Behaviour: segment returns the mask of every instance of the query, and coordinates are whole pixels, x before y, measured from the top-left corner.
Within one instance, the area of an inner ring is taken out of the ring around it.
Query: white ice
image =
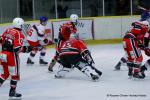
[[[98,82],[94,82],[90,81],[88,77],[87,77],[82,73],[76,69],[69,73],[65,78],[61,79],[55,79],[54,77],[54,73],[48,73],[47,68],[49,67],[45,66],[40,66],[38,62],[39,58],[39,52],[36,56],[34,60],[35,61],[35,65],[31,66],[27,66],[26,63],[27,58],[30,54],[20,54],[21,62],[21,79],[18,83],[17,92],[22,93],[23,97],[22,96],[22,100],[150,100],[150,71],[145,72],[147,76],[146,78],[142,80],[138,80],[128,79],[127,72],[127,67],[123,65],[120,71],[114,71],[114,67],[121,57],[124,56],[124,52],[122,46],[122,44],[115,44],[111,45],[102,45],[88,46],[96,63],[95,66],[104,73]],[[4,84],[0,88],[0,100],[8,100],[9,84],[9,80],[6,80]],[[50,61],[55,53],[54,49],[48,49],[47,51],[46,60],[50,62]],[[56,72],[58,65],[58,63],[54,69],[54,72]],[[144,55],[144,61],[145,61],[149,58]]]

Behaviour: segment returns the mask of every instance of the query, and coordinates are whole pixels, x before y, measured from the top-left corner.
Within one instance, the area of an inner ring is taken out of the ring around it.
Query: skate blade
[[[134,77],[130,76],[129,75],[128,79],[132,79]]]
[[[65,76],[60,76],[54,75],[54,78],[57,79],[63,79],[64,77]]]
[[[27,66],[33,66],[35,64],[27,64]]]
[[[98,79],[94,80],[91,81],[95,82],[99,82],[100,80],[101,79]]]
[[[114,71],[121,71],[121,69],[114,69]]]
[[[19,97],[9,97],[9,99],[7,100],[21,100],[23,98]]]
[[[52,70],[48,70],[48,73],[54,73],[54,71]]]
[[[96,79],[92,79],[91,77],[91,81],[95,82],[99,82],[100,81],[100,77]]]
[[[49,64],[40,64],[40,66],[47,66]]]

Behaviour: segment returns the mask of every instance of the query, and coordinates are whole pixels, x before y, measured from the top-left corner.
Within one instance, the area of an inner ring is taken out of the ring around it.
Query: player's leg
[[[128,71],[128,75],[129,77],[133,76],[135,78],[143,78],[142,74],[141,76],[140,67],[143,60],[143,58],[140,48],[138,46],[137,40],[136,42],[134,39],[130,38],[125,38],[124,41],[124,50],[126,51],[127,59],[127,65],[129,70]]]
[[[48,67],[48,71],[53,72],[53,68],[57,61],[55,56],[51,61]]]
[[[9,76],[9,73],[7,64],[2,62],[0,65],[1,72],[0,73],[0,87],[4,82]]]
[[[10,86],[9,97],[12,99],[20,99],[22,96],[22,94],[16,92],[16,90],[18,79],[19,76],[13,75],[11,77]]]
[[[9,57],[9,61],[8,66],[9,72],[11,76],[10,84],[10,88],[9,95],[10,99],[20,99],[22,95],[21,94],[16,92],[17,83],[20,78],[20,68],[19,61],[20,63],[19,58],[19,54],[18,56],[15,52],[14,54],[11,54],[13,55]],[[11,59],[11,63],[10,61]]]
[[[45,61],[44,58],[46,54],[46,48],[44,47],[39,51],[41,51],[40,54],[39,63],[43,65],[47,65],[49,63]]]
[[[67,65],[66,67],[60,64],[57,72],[55,75],[55,78],[63,78],[64,77],[72,70],[71,65]]]
[[[145,78],[145,74],[140,72],[140,65],[142,64],[138,63],[140,64],[136,64],[132,62],[128,62],[127,64],[129,68],[129,70],[128,74],[131,78],[132,75],[134,78],[138,78],[141,79]]]
[[[27,64],[34,64],[33,59],[35,56],[38,50],[36,49],[35,49],[31,51],[29,56],[27,60]]]
[[[117,64],[116,63],[115,70],[120,70],[121,66],[122,65],[126,65],[127,61],[127,59],[124,55],[124,58],[123,56]]]
[[[144,63],[145,64],[141,66],[140,69],[141,74],[145,77],[145,73],[144,73],[149,67],[150,69],[150,59],[149,59]]]
[[[96,80],[98,80],[102,73],[98,73],[95,69],[92,68],[92,66],[90,66],[87,62],[83,61],[79,61],[77,65],[76,66],[78,69],[91,79],[95,81]]]
[[[72,65],[76,65],[74,64],[78,62],[79,54],[73,54],[69,55],[65,54],[67,55],[60,56],[60,60],[58,61],[60,64],[59,68],[55,76],[56,77],[63,77],[71,71],[72,71],[74,66]]]

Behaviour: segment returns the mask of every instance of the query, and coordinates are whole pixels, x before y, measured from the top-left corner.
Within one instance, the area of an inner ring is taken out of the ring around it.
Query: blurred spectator
[[[92,5],[89,5],[89,7],[91,11],[91,17],[95,17],[98,16],[98,9],[97,8],[94,4],[90,4]]]
[[[67,16],[66,17],[66,12],[68,9],[68,7],[67,6],[63,7],[62,5],[58,5],[57,8],[58,14],[58,18],[66,18]]]
[[[130,0],[116,0],[116,15],[126,15],[130,14]]]

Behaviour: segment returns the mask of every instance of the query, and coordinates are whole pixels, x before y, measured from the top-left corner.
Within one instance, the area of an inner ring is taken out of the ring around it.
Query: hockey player
[[[34,64],[33,59],[38,51],[40,51],[39,63],[43,65],[47,65],[49,63],[45,61],[44,62],[44,57],[46,53],[46,49],[45,47],[49,42],[45,33],[45,28],[47,24],[48,19],[45,17],[40,17],[40,23],[38,24],[33,25],[29,31],[27,36],[27,40],[30,46],[32,46],[34,48],[31,52],[30,55],[27,60],[27,64],[32,64],[30,65]]]
[[[138,42],[138,47],[142,50],[146,50],[144,51],[148,50],[146,49],[148,45],[150,35],[149,37],[150,34],[148,26],[146,30],[144,29],[146,28],[142,28],[143,24],[147,26],[148,25],[150,24],[146,21],[135,21],[137,22],[133,22],[132,25],[132,26],[136,28],[137,27],[139,27],[140,28],[141,26],[141,30],[142,34],[138,36],[139,41]],[[126,67],[127,63],[127,58],[125,55],[124,58],[123,56],[117,64],[116,63],[115,70],[120,70],[121,65],[125,65]]]
[[[65,29],[69,32],[62,33],[60,33],[61,38],[65,40],[66,40],[63,44],[59,49],[60,49],[59,56],[59,62],[61,67],[58,70],[55,76],[57,78],[61,78],[63,77],[75,67],[76,68],[80,70],[81,71],[91,79],[94,81],[98,80],[99,78],[102,74],[102,72],[97,69],[93,66],[93,62],[94,62],[88,49],[87,48],[87,47],[83,41],[83,40],[78,39],[74,38],[70,38],[71,30],[69,31],[69,28],[66,27]]]
[[[141,73],[141,66],[143,59],[143,55],[142,57],[141,50],[142,48],[139,46],[144,43],[141,42],[143,42],[144,36],[146,36],[147,33],[148,35],[148,27],[149,23],[146,21],[141,21],[143,22],[138,22],[132,23],[132,29],[124,36],[123,40],[123,44],[124,48],[127,58],[127,65],[129,70],[128,73],[129,76],[133,76],[135,78],[144,78],[145,76],[144,72],[142,71]],[[142,49],[145,49],[145,47],[143,46],[144,48]]]
[[[138,6],[138,8],[141,12],[141,17],[140,21],[148,21],[150,25],[150,10],[147,9],[141,6]],[[122,57],[118,63],[116,64],[115,69],[116,70],[120,70],[121,65],[126,65],[127,61],[127,58],[126,57]],[[147,44],[149,39],[148,36],[148,35],[145,37],[143,38],[145,38],[143,42],[145,41]],[[143,49],[143,44],[139,46],[142,46]],[[150,32],[149,31],[149,33],[150,33]],[[144,45],[145,45],[145,44],[144,43]]]
[[[16,99],[21,98],[22,95],[21,94],[16,92],[17,82],[20,78],[20,74],[19,67],[20,67],[19,62],[20,62],[19,57],[19,52],[29,52],[33,49],[29,46],[22,46],[23,44],[24,36],[21,30],[22,30],[22,26],[24,25],[24,20],[21,18],[14,18],[13,23],[13,28],[10,28],[5,31],[2,35],[0,39],[0,42],[2,46],[2,51],[0,53],[0,69],[3,71],[0,74],[0,87],[3,84],[6,79],[10,76],[10,86],[9,97],[12,98]]]
[[[70,18],[70,22],[64,23],[64,24],[60,26],[59,33],[60,35],[61,33],[66,31],[64,27],[69,27],[71,31],[70,30],[71,34],[75,34],[77,30],[76,26],[78,22],[78,15],[76,14],[71,14]],[[52,72],[53,70],[53,66],[56,64],[57,60],[57,55],[58,55],[60,50],[59,49],[65,40],[59,35],[58,39],[57,43],[58,42],[56,46],[56,54],[53,59],[52,59],[48,68],[48,71]]]

